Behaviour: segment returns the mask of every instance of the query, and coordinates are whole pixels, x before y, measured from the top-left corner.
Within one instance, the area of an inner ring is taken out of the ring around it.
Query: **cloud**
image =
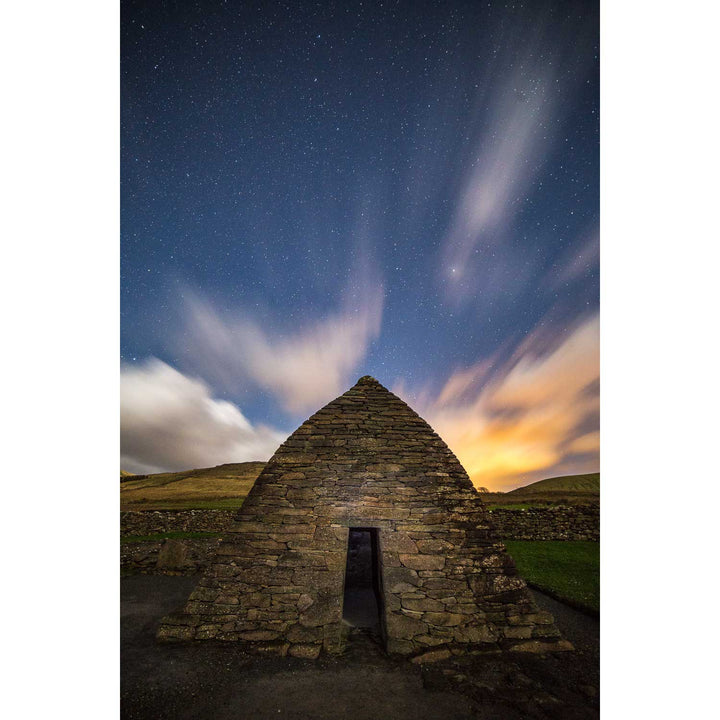
[[[595,227],[582,238],[578,244],[579,248],[574,244],[559,259],[546,279],[546,283],[550,289],[556,289],[564,285],[580,280],[586,280],[589,274],[598,272],[600,257],[600,247],[599,228]]]
[[[478,286],[478,271],[482,273],[483,287],[490,281],[499,283],[508,282],[503,271],[507,266],[514,266],[516,271],[525,265],[507,257],[509,248],[501,245],[502,235],[517,211],[513,206],[528,191],[551,146],[548,136],[559,109],[554,70],[550,63],[542,64],[537,63],[529,75],[523,67],[531,64],[532,53],[528,53],[526,62],[518,61],[516,71],[509,76],[506,82],[496,88],[490,101],[491,115],[487,126],[475,151],[473,160],[461,187],[452,220],[443,242],[443,273],[450,282],[448,288],[457,294],[465,287],[463,279],[466,274],[473,275],[473,286]],[[498,278],[493,268],[501,270]]]
[[[254,318],[250,313],[234,310],[221,312],[207,299],[192,293],[186,293],[182,339],[188,364],[204,376],[230,390],[247,381],[275,395],[286,410],[292,413],[310,412],[346,390],[354,372],[367,354],[371,341],[379,336],[383,306],[383,286],[366,273],[362,273],[349,288],[338,310],[321,319],[308,320],[299,327],[283,332]]]
[[[515,222],[532,197],[536,180],[546,161],[554,150],[570,106],[563,100],[572,95],[583,72],[580,66],[572,73],[564,72],[569,64],[579,62],[573,42],[581,40],[575,36],[570,44],[559,41],[553,18],[546,10],[539,8],[532,22],[509,23],[495,62],[482,70],[483,78],[478,84],[474,125],[468,135],[462,175],[455,180],[457,188],[453,210],[442,241],[440,276],[447,299],[457,304],[474,297],[489,301],[502,299],[510,287],[519,288],[530,281],[540,269],[540,259],[523,247],[518,238],[511,236]],[[591,30],[588,25],[583,27],[581,35]]]
[[[158,359],[152,358],[138,366],[123,366],[121,370],[121,468],[131,472],[142,473],[173,471],[212,466],[224,463],[268,459],[286,436],[263,425],[252,426],[235,404],[212,397],[210,389],[202,380],[188,377]]]
[[[599,447],[599,319],[596,313],[566,333],[558,330],[539,329],[524,341],[508,359],[491,367],[484,361],[452,373],[439,392],[432,397],[422,390],[415,406],[456,454],[475,484],[497,490],[506,490],[557,474],[597,471]]]

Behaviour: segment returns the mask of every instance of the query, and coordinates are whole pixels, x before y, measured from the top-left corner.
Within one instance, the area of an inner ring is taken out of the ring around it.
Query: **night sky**
[[[121,3],[121,467],[139,473],[269,458],[281,440],[313,412],[369,373],[402,397],[431,424],[456,453],[477,486],[506,490],[544,477],[599,470],[599,23],[597,2],[385,2],[298,3],[186,2]]]

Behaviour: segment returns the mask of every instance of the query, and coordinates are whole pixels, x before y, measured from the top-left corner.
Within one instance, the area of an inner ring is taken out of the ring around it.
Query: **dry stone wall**
[[[379,537],[384,631],[388,651],[419,656],[436,647],[528,650],[567,649],[549,614],[539,611],[502,544],[496,538],[487,513],[462,466],[433,430],[398,398],[368,376],[342,396],[321,409],[288,438],[263,470],[221,543],[216,558],[191,595],[183,612],[163,619],[157,637],[167,640],[214,639],[253,643],[256,649],[304,657],[317,657],[321,650],[340,652],[345,637],[342,616],[344,579],[349,527],[375,527]]]
[[[221,542],[220,538],[202,538],[204,539],[162,540],[121,544],[121,570],[130,573],[151,574],[192,575],[205,570],[212,560]],[[168,564],[161,561],[161,549],[170,543],[186,548],[181,563]]]
[[[134,511],[120,512],[120,523],[121,537],[134,535],[139,536],[172,532],[220,532],[226,529],[237,514],[237,510],[180,510],[176,511]]]
[[[599,541],[600,531],[600,511],[598,506],[579,506],[557,506],[530,508],[523,510],[498,508],[488,511],[490,520],[500,538],[510,540],[584,540]],[[185,510],[181,511],[134,511],[121,513],[121,536],[162,534],[172,532],[222,532],[227,529],[237,513],[231,510]],[[193,544],[195,540],[187,539],[187,544]]]
[[[528,508],[523,510],[498,508],[489,511],[494,526],[499,537],[509,540],[533,540],[537,541],[554,540],[574,541],[579,540],[600,541],[600,511],[598,506],[552,506],[539,508]]]

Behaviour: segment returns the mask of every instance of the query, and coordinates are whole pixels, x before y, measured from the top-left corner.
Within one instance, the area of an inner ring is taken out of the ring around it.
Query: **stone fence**
[[[176,511],[139,511],[121,512],[120,517],[121,537],[132,535],[141,536],[172,532],[222,532],[228,525],[236,514],[238,510],[180,510]]]
[[[600,541],[599,506],[578,506],[555,506],[531,508],[523,510],[498,508],[490,511],[493,523],[496,528],[498,536],[506,540],[581,540]]]
[[[202,572],[212,560],[220,543],[220,538],[205,538],[201,539],[165,540],[121,544],[121,568],[124,572],[147,574],[189,575]]]
[[[550,506],[522,510],[512,509],[496,509],[489,511],[499,537],[508,540],[580,540],[599,541],[599,506]],[[146,573],[189,574],[202,571],[211,560],[220,541],[219,537],[176,541],[146,541],[121,545],[121,566],[125,571]],[[145,511],[121,513],[121,536],[142,536],[175,532],[222,532],[236,514],[237,510],[185,510],[181,511]]]

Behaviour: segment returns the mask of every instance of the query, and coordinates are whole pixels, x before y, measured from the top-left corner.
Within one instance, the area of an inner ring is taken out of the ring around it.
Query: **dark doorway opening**
[[[382,640],[383,635],[382,626],[382,611],[383,607],[377,528],[350,528],[349,533],[345,581],[343,612],[343,620],[352,627],[369,631]]]

